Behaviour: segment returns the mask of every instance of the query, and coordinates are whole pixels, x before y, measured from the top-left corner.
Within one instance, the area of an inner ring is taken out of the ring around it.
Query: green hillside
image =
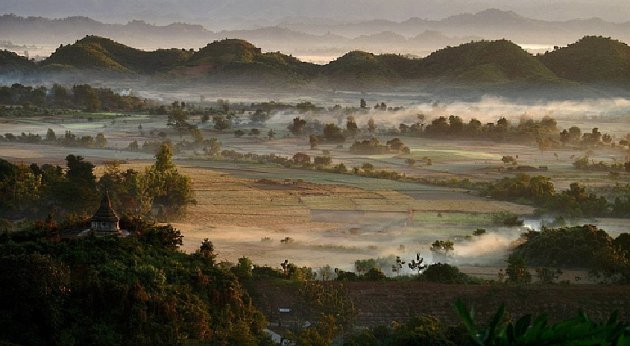
[[[537,57],[533,56],[515,44],[507,40],[488,41],[484,40],[441,49],[424,58],[416,58],[393,54],[376,55],[368,52],[352,51],[323,66],[300,61],[294,57],[277,52],[265,52],[247,41],[236,39],[227,39],[213,42],[198,50],[164,49],[147,52],[121,44],[109,39],[96,36],[87,36],[73,44],[59,47],[50,57],[37,65],[12,53],[0,52],[0,68],[9,69],[35,67],[40,66],[42,72],[50,71],[95,70],[145,75],[161,75],[165,78],[198,80],[211,79],[217,81],[278,82],[286,84],[313,82],[325,87],[350,87],[355,88],[400,86],[413,83],[430,83],[438,85],[501,87],[506,84],[538,86],[545,85],[556,88],[577,87],[582,83],[609,84],[630,84],[630,47],[618,41],[600,37],[588,36],[571,45]]]
[[[456,47],[449,47],[436,51],[421,61],[420,78],[439,78],[456,81],[485,83],[519,81],[538,82],[553,81],[558,79],[556,75],[530,54],[517,45],[507,40],[487,41],[483,40],[460,45]]]
[[[344,55],[322,67],[320,77],[327,81],[335,84],[350,85],[360,85],[380,83],[390,83],[402,79],[397,71],[389,66],[382,57],[370,53],[359,51],[353,51]]]
[[[208,44],[190,57],[186,64],[188,72],[197,71],[205,75],[214,74],[219,74],[223,76],[243,77],[248,75],[252,77],[256,76],[265,78],[272,77],[294,78],[301,79],[312,74],[315,68],[312,64],[302,62],[295,58],[278,52],[264,53],[258,48],[246,41],[237,39],[226,39]]]
[[[178,49],[159,50],[151,52],[147,52],[121,44],[109,39],[96,36],[87,36],[73,44],[59,47],[49,58],[44,61],[42,65],[56,65],[69,66],[81,69],[92,69],[134,73],[152,73],[169,69],[186,61],[192,53]]]
[[[626,44],[617,40],[598,36],[586,36],[578,41],[565,47],[547,53],[539,57],[540,61],[559,76],[566,79],[582,82],[593,83],[621,83],[626,84],[630,82],[630,47]]]
[[[35,64],[31,61],[24,57],[20,56],[16,53],[5,50],[0,50],[0,72],[4,73],[17,72],[23,72],[28,71],[34,68]]]

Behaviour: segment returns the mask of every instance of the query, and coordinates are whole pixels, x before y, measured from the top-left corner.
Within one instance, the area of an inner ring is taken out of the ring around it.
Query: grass
[[[482,160],[501,160],[501,155],[478,151],[455,149],[431,149],[411,148],[411,157],[415,159],[421,159],[425,156],[434,160],[454,160],[458,159],[471,160],[477,159]]]
[[[491,214],[483,213],[469,213],[447,212],[440,213],[434,212],[422,212],[414,214],[414,222],[430,223],[434,223],[455,224],[465,226],[489,226],[493,224]]]

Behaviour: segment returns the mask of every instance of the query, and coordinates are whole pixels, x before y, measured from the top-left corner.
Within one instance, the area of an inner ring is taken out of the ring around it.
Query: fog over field
[[[321,345],[626,345],[630,337],[630,123],[630,0],[0,0],[0,345]]]

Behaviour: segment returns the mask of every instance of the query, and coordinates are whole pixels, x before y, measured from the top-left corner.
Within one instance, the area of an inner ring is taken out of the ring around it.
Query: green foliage
[[[344,345],[349,346],[373,346],[388,345],[392,346],[405,345],[423,345],[448,346],[458,344],[450,338],[452,338],[449,328],[445,327],[439,320],[432,316],[426,315],[422,315],[411,318],[403,323],[394,322],[391,327],[383,327],[385,326],[374,327],[362,332],[353,334],[345,340]]]
[[[553,184],[550,178],[539,176],[532,177],[526,174],[518,174],[514,177],[507,177],[502,179],[497,182],[488,184],[484,189],[483,193],[497,199],[508,200],[518,200],[533,203],[542,209],[568,216],[577,217],[608,216],[616,206],[610,204],[603,196],[598,196],[592,193],[587,192],[586,188],[581,184],[576,182],[570,184],[569,190],[556,192]],[[614,211],[612,215],[618,215]],[[620,198],[619,203],[623,203]]]
[[[547,284],[551,284],[555,282],[562,274],[562,271],[559,269],[553,270],[549,268],[545,267],[535,268],[537,278],[540,283]]]
[[[172,148],[166,143],[161,146],[160,150],[156,156],[156,160],[155,164],[145,170],[145,177],[148,190],[150,194],[153,198],[152,205],[161,207],[159,218],[167,219],[173,216],[179,216],[187,205],[195,203],[193,197],[192,184],[189,177],[179,173],[172,161]]]
[[[242,257],[238,259],[238,264],[234,267],[232,269],[233,273],[240,279],[245,280],[251,278],[253,274],[253,263],[249,258],[245,257]]]
[[[470,277],[464,273],[460,272],[458,268],[445,263],[436,263],[429,266],[418,278],[420,280],[439,283],[452,284],[463,284],[468,283],[472,281]]]
[[[431,251],[435,254],[443,256],[447,256],[451,254],[454,250],[454,244],[452,241],[448,240],[437,240],[432,243],[432,244],[430,248]]]
[[[420,61],[421,75],[426,78],[441,76],[447,76],[455,80],[471,82],[502,82],[515,80],[519,81],[536,82],[557,80],[557,76],[535,58],[517,45],[507,40],[483,41],[467,43],[456,47],[449,47],[436,51]]]
[[[507,283],[524,284],[531,282],[531,275],[528,270],[526,260],[521,256],[517,253],[512,253],[506,261],[508,265],[506,269],[507,279]]]
[[[354,322],[357,312],[354,305],[342,284],[326,283],[316,281],[302,282],[299,293],[302,308],[304,308],[307,316],[335,316],[335,324],[345,328],[351,326]]]
[[[220,345],[229,344],[255,345],[268,339],[262,331],[265,325],[264,316],[252,307],[250,299],[233,275],[214,267],[212,262],[197,254],[188,255],[177,250],[177,244],[181,243],[180,233],[169,226],[163,227],[132,221],[127,228],[137,230],[140,235],[123,238],[105,238],[87,237],[50,243],[45,229],[36,228],[26,232],[13,232],[0,239],[0,315],[4,328],[0,328],[0,341],[20,344],[106,344],[110,345],[203,343]]]
[[[544,229],[540,232],[531,231],[523,234],[523,242],[514,249],[514,254],[521,257],[533,266],[554,267],[565,267],[572,268],[576,267],[589,268],[592,272],[601,274],[613,281],[624,282],[630,282],[630,247],[625,244],[628,233],[624,233],[614,239],[605,232],[593,225],[584,225],[572,227],[564,227],[553,229]]]
[[[613,39],[600,36],[586,36],[576,42],[565,47],[546,53],[540,57],[540,61],[560,77],[576,81],[593,83],[598,82],[614,82],[627,83],[630,73],[630,47],[624,43]]]
[[[627,324],[617,320],[618,314],[614,313],[606,323],[598,323],[589,319],[587,315],[580,312],[576,318],[562,321],[552,324],[548,322],[546,315],[542,315],[532,320],[532,315],[526,315],[520,318],[515,322],[504,320],[504,305],[500,307],[485,327],[480,327],[474,319],[474,310],[469,310],[461,300],[456,300],[455,309],[467,330],[471,340],[476,345],[559,345],[624,345],[630,336],[630,330]]]
[[[148,73],[167,70],[184,63],[191,55],[190,51],[178,49],[164,49],[148,52],[126,46],[109,39],[97,36],[87,36],[75,43],[58,48],[49,58],[44,61],[42,65],[54,65],[71,66],[80,69],[91,69],[129,73]]]

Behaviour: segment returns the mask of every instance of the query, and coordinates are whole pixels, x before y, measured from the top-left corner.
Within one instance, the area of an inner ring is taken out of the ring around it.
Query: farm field
[[[210,238],[218,250],[220,260],[233,262],[245,255],[258,264],[276,266],[285,259],[302,266],[320,267],[326,265],[352,271],[355,259],[413,257],[418,252],[429,262],[433,261],[429,246],[436,240],[451,240],[455,242],[455,251],[448,261],[461,267],[463,271],[492,280],[504,265],[504,256],[526,228],[501,226],[493,223],[493,214],[507,212],[525,219],[525,226],[539,230],[543,221],[530,206],[493,200],[476,195],[464,189],[283,167],[277,165],[209,159],[199,151],[187,150],[175,155],[181,172],[191,176],[196,202],[174,225],[184,233],[184,251],[194,252],[203,239]],[[447,140],[401,137],[412,150],[408,155],[356,155],[348,152],[349,143],[342,145],[323,144],[313,151],[305,138],[289,137],[285,126],[272,122],[266,126],[277,132],[277,137],[271,140],[253,137],[236,138],[231,132],[216,132],[200,124],[204,138],[217,137],[223,148],[245,153],[285,155],[289,157],[299,151],[315,156],[328,149],[334,164],[343,163],[349,168],[371,163],[377,169],[387,169],[430,180],[463,179],[490,181],[513,175],[500,160],[503,155],[518,155],[519,164],[547,168],[545,172],[531,172],[551,177],[557,189],[567,188],[570,182],[579,181],[593,188],[610,186],[611,180],[606,172],[587,172],[574,170],[571,157],[580,157],[584,152],[572,149],[541,152],[533,146],[483,141]],[[56,163],[63,165],[65,156],[70,153],[81,155],[97,165],[97,174],[102,171],[103,163],[111,159],[129,163],[122,166],[140,168],[153,162],[153,154],[123,150],[132,140],[147,141],[160,130],[175,142],[187,138],[165,127],[165,116],[129,115],[98,113],[2,120],[2,133],[32,132],[44,135],[49,127],[59,134],[70,131],[78,135],[90,135],[102,131],[108,140],[107,149],[73,148],[12,142],[0,142],[0,157],[16,162]],[[569,224],[595,223],[614,235],[626,231],[630,220],[610,219],[568,220]],[[608,160],[619,153],[607,149],[598,151],[594,157]],[[469,238],[476,228],[485,228],[489,233],[481,238]],[[406,158],[414,158],[420,163],[413,168],[405,164]],[[616,183],[630,183],[628,174],[619,176]],[[431,158],[432,165],[422,164],[424,158]],[[583,127],[592,126],[586,119]],[[381,137],[383,142],[392,137]]]
[[[488,321],[503,302],[507,316],[537,315],[547,313],[550,321],[575,317],[579,308],[595,320],[605,320],[615,311],[619,311],[621,319],[629,319],[630,300],[625,292],[628,287],[620,286],[580,285],[534,285],[517,289],[503,285],[450,285],[409,281],[389,282],[357,282],[327,283],[333,285],[342,285],[357,308],[356,325],[363,327],[368,327],[389,324],[393,321],[401,322],[418,315],[429,314],[438,318],[443,322],[456,324],[460,322],[453,307],[454,300],[461,297],[470,307],[474,305],[477,321]],[[287,307],[299,310],[297,287],[270,281],[258,281],[253,286],[255,302],[268,317],[271,323],[278,322],[277,307]],[[303,319],[316,318],[309,316],[298,316]]]

